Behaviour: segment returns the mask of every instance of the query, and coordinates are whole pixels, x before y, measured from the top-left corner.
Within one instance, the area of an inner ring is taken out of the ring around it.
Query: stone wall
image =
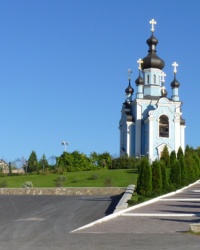
[[[89,188],[0,188],[0,195],[118,195],[124,193],[126,189],[125,187],[123,188],[117,187],[113,187],[99,188],[91,187]]]

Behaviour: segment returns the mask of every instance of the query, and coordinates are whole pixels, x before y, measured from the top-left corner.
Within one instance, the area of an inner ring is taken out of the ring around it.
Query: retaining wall
[[[80,187],[82,188],[0,188],[0,195],[118,195],[124,193],[126,189],[125,187],[123,188],[115,187],[97,188],[93,187],[89,188],[84,188]]]

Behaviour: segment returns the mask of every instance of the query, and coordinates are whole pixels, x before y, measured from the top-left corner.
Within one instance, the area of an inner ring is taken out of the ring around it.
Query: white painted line
[[[14,221],[43,221],[46,219],[42,218],[27,218],[25,219],[18,219]]]
[[[134,217],[132,216],[138,217],[136,216],[140,217],[138,216],[151,217],[192,217],[197,215],[193,214],[189,214],[177,213],[178,214],[174,213],[161,214],[141,213],[129,213],[125,214],[122,214],[122,216],[127,216],[127,217],[129,216]]]
[[[174,198],[170,199],[171,198],[167,199],[160,199],[160,201],[199,201],[200,203],[200,199],[191,198],[190,200],[190,198],[180,199],[172,199]]]
[[[102,223],[113,219],[125,213],[136,209],[161,200],[163,198],[175,195],[175,194],[179,193],[188,188],[192,186],[198,184],[196,183],[200,183],[199,179],[198,181],[195,182],[179,190],[166,194],[148,201],[142,203],[125,209],[115,213],[102,218],[86,225],[78,228],[70,232],[71,233],[77,232],[77,231],[94,226],[94,225]]]

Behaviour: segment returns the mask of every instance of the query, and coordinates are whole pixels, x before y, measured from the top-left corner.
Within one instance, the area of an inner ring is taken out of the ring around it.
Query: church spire
[[[139,72],[139,76],[138,77],[135,81],[137,88],[137,92],[136,97],[139,98],[143,98],[143,90],[144,80],[141,76],[141,72],[142,66],[141,66],[143,62],[141,58],[137,60]]]
[[[177,64],[175,61],[172,65],[174,69],[173,71],[174,73],[174,79],[171,83],[172,93],[172,100],[177,101],[179,101],[178,89],[180,85],[181,84],[177,81],[176,76],[178,64]]]
[[[129,83],[127,88],[125,89],[126,95],[126,100],[129,104],[132,100],[132,96],[134,92],[134,90],[131,85],[131,78],[132,70],[130,69],[128,69],[128,79]]]
[[[165,63],[162,59],[157,56],[156,51],[156,45],[158,44],[158,40],[154,37],[154,33],[155,29],[154,26],[156,23],[157,22],[153,19],[149,22],[151,25],[151,29],[152,33],[149,39],[148,38],[146,42],[149,46],[149,51],[148,49],[149,54],[144,58],[143,59],[142,69],[155,68],[162,70],[164,67]]]

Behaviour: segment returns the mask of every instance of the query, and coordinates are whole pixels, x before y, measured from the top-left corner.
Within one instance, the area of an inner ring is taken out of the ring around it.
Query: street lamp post
[[[69,145],[69,142],[64,141],[63,140],[61,144],[64,145],[64,152],[66,152],[66,146]]]

